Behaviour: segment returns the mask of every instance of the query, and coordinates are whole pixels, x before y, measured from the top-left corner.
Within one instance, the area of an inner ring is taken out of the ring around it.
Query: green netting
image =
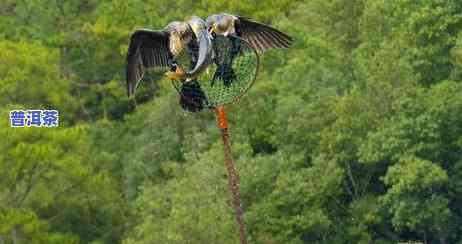
[[[212,40],[213,50],[212,59],[207,69],[196,80],[188,81],[173,81],[173,84],[180,94],[182,100],[191,105],[189,109],[184,107],[184,103],[180,102],[184,108],[190,111],[196,111],[206,107],[212,108],[221,105],[231,103],[242,97],[245,93],[252,85],[257,75],[259,62],[257,53],[249,45],[246,41],[236,37],[228,37],[218,36]],[[189,47],[185,52],[176,59],[179,66],[186,70],[190,70],[195,64],[194,60],[197,53],[197,47]]]

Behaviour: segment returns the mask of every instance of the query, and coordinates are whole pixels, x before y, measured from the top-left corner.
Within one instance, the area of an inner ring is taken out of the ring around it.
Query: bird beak
[[[216,24],[215,23],[213,24],[212,25],[209,31],[210,36],[212,36],[212,33],[215,33],[216,29]]]
[[[198,59],[196,64],[193,70],[187,72],[186,75],[189,77],[187,78],[196,77],[207,68],[210,62],[212,53],[212,45],[210,36],[206,29],[207,28],[201,28],[196,35],[198,38],[198,44],[199,48],[198,53]]]

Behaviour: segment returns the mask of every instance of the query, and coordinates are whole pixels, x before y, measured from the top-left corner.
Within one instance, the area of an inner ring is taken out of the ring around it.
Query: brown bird
[[[290,36],[268,25],[254,21],[249,18],[225,13],[222,13],[209,16],[206,21],[209,32],[216,35],[231,36],[237,36],[245,40],[260,54],[272,48],[289,48],[294,40]]]
[[[133,96],[136,88],[139,82],[148,68],[157,67],[168,67],[172,70],[165,74],[172,79],[191,80],[198,76],[208,66],[211,55],[212,46],[211,44],[210,35],[207,31],[205,21],[195,16],[186,22],[175,21],[170,23],[162,30],[137,29],[131,36],[127,57],[127,65],[126,69],[127,83],[127,93],[129,97]],[[190,71],[185,71],[175,63],[175,58],[192,42],[199,47],[194,68]]]
[[[261,54],[270,49],[283,48],[289,48],[294,40],[291,37],[284,33],[270,26],[256,22],[248,18],[224,13],[209,16],[206,21],[207,23],[207,28],[211,35],[221,35],[229,38],[231,44],[231,48],[227,58],[224,62],[218,63],[216,60],[217,68],[212,80],[211,85],[214,85],[216,80],[222,80],[224,85],[229,88],[236,76],[232,67],[234,58],[240,53],[241,47],[241,43],[237,37],[241,38],[248,42],[253,49],[259,54]]]

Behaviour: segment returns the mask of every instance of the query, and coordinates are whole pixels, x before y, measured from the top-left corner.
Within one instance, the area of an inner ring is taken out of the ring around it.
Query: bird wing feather
[[[127,93],[129,97],[134,94],[134,91],[140,80],[142,79],[146,69],[153,67],[167,67],[169,62],[171,59],[171,55],[169,51],[169,32],[164,30],[156,31],[145,29],[137,29],[131,36],[127,56],[126,79],[127,77]]]
[[[238,23],[242,38],[249,42],[252,47],[259,53],[262,53],[272,48],[289,48],[293,41],[291,37],[284,33],[270,26],[260,23],[254,21],[246,17],[238,16]]]

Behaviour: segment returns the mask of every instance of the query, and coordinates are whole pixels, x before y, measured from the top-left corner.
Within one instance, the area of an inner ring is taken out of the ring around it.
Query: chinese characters
[[[10,126],[13,127],[57,127],[59,124],[59,112],[56,110],[11,110],[10,113]]]

